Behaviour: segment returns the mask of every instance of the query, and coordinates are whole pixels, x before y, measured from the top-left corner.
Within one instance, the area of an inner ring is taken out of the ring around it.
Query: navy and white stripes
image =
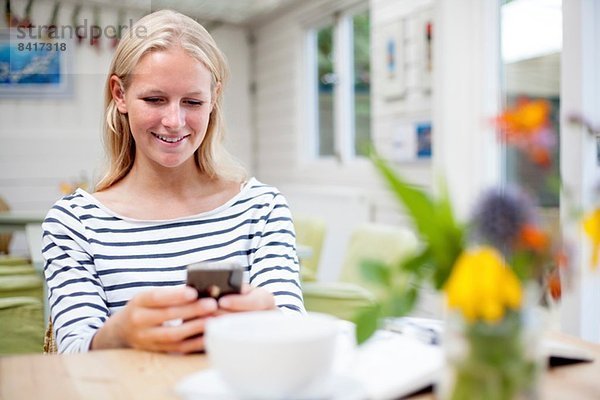
[[[295,235],[290,212],[284,198],[275,188],[262,184],[253,177],[237,196],[214,210],[199,215],[171,220],[149,221],[122,217],[109,210],[88,193],[80,189],[58,201],[48,213],[43,225],[43,252],[51,316],[54,326],[59,352],[76,352],[87,351],[93,336],[110,315],[118,311],[137,293],[155,287],[184,285],[187,264],[208,260],[226,260],[245,267],[247,280],[255,287],[263,287],[273,293],[279,309],[295,312],[304,312],[299,276],[299,267],[295,247]]]

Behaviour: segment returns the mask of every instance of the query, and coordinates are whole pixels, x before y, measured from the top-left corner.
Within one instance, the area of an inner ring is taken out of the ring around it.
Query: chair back
[[[44,336],[43,348],[43,352],[47,354],[54,354],[58,353],[58,350],[55,338],[52,321],[49,317],[46,327],[46,330]]]
[[[27,241],[29,251],[31,260],[34,266],[39,272],[43,273],[44,260],[42,254],[42,240],[43,230],[41,224],[37,223],[30,223],[25,226],[25,230]]]
[[[402,227],[377,223],[367,223],[359,226],[355,229],[351,236],[341,270],[339,280],[343,282],[355,283],[367,289],[377,295],[380,289],[366,280],[361,271],[361,264],[368,260],[381,262],[387,265],[394,265],[398,263],[415,252],[418,246],[418,240],[416,236],[410,229]]]
[[[42,349],[44,330],[43,305],[39,298],[24,296],[15,296],[13,297],[0,297],[0,340],[0,355],[28,353],[40,353]]]
[[[296,233],[296,241],[297,245],[301,245],[310,248],[311,252],[310,256],[305,258],[300,259],[303,278],[312,277],[308,280],[315,280],[318,272],[320,259],[326,234],[326,225],[325,221],[319,218],[305,215],[295,215],[293,219]]]

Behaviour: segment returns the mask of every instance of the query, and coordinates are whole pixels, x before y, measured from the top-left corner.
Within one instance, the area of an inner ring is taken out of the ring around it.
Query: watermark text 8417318
[[[50,51],[67,51],[67,43],[63,42],[32,42],[28,41],[26,42],[19,42],[17,45],[17,51],[22,52],[27,52]]]

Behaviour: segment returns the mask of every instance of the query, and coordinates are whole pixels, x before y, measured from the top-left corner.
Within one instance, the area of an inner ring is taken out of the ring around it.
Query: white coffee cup
[[[326,315],[313,313],[303,316],[285,314],[279,311],[261,311],[225,315],[208,320],[205,331],[206,352],[212,365],[219,373],[227,385],[242,399],[256,399],[273,400],[310,398],[316,394],[320,397],[327,397],[331,385],[339,327],[337,319]]]

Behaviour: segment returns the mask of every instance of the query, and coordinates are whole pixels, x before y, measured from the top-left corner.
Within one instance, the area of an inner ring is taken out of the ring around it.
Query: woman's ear
[[[109,82],[110,86],[110,90],[112,95],[112,97],[116,104],[118,111],[123,114],[127,114],[127,106],[126,106],[124,90],[121,79],[116,76],[117,75],[112,75]]]

